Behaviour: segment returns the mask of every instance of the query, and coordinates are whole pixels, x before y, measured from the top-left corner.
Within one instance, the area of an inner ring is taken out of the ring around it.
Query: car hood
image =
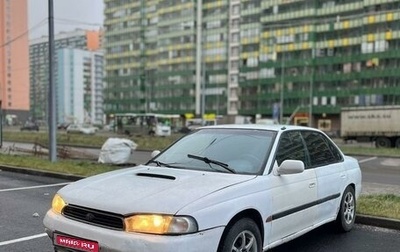
[[[161,213],[172,214],[176,213],[185,206],[216,191],[250,180],[256,177],[255,175],[242,175],[212,172],[175,169],[140,165],[138,167],[120,170],[91,177],[71,184],[61,189],[59,193],[67,203],[119,214],[126,215],[134,213]]]

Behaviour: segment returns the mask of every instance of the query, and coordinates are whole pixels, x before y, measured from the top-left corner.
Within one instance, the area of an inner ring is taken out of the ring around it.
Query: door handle
[[[346,174],[342,174],[341,173],[340,178],[345,179],[347,177]]]
[[[309,188],[313,188],[317,185],[315,184],[317,183],[313,182],[309,184]]]

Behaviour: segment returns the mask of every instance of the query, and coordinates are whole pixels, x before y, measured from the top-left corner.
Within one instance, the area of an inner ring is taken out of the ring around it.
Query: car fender
[[[358,160],[352,157],[348,156],[344,156],[345,160],[346,160],[345,165],[344,167],[346,172],[347,178],[347,185],[349,185],[354,182],[356,199],[358,199],[362,189],[362,172],[359,165]],[[344,191],[345,187],[343,190]]]
[[[267,241],[271,227],[271,222],[267,221],[271,215],[272,211],[270,202],[272,202],[272,196],[269,192],[268,183],[268,177],[264,176],[257,176],[254,179],[222,189],[206,196],[186,206],[178,211],[177,215],[188,215],[194,217],[197,221],[199,226],[199,230],[204,230],[219,227],[224,227],[239,215],[244,212],[249,210],[258,212],[258,213],[261,218],[262,228],[261,233],[264,234],[264,241]],[[250,216],[248,217],[257,219],[259,216]]]

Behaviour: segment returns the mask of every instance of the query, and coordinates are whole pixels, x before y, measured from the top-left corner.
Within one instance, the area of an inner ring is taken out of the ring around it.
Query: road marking
[[[33,186],[27,187],[13,188],[5,189],[1,189],[0,192],[15,191],[22,190],[26,190],[40,188],[50,187],[63,186],[68,184],[71,182],[65,182],[63,183],[52,184],[46,185]]]
[[[7,241],[0,242],[0,247],[3,246],[12,244],[25,241],[31,240],[44,237],[48,235],[45,233],[41,233],[43,234],[39,234],[26,237],[16,239]]]
[[[377,159],[377,157],[372,157],[370,158],[369,158],[357,161],[360,163],[363,163],[371,161]]]
[[[386,166],[387,166],[398,167],[396,168],[400,167],[400,159],[396,158],[385,158],[381,163],[381,165]]]

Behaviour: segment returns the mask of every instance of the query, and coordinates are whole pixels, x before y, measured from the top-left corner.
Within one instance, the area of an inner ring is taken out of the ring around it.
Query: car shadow
[[[267,251],[270,252],[286,252],[288,251],[305,252],[338,251],[340,249],[332,247],[336,240],[346,239],[344,238],[352,232],[346,233],[342,233],[338,232],[334,224],[335,223],[328,223],[309,232],[289,242],[283,244],[279,246]]]

